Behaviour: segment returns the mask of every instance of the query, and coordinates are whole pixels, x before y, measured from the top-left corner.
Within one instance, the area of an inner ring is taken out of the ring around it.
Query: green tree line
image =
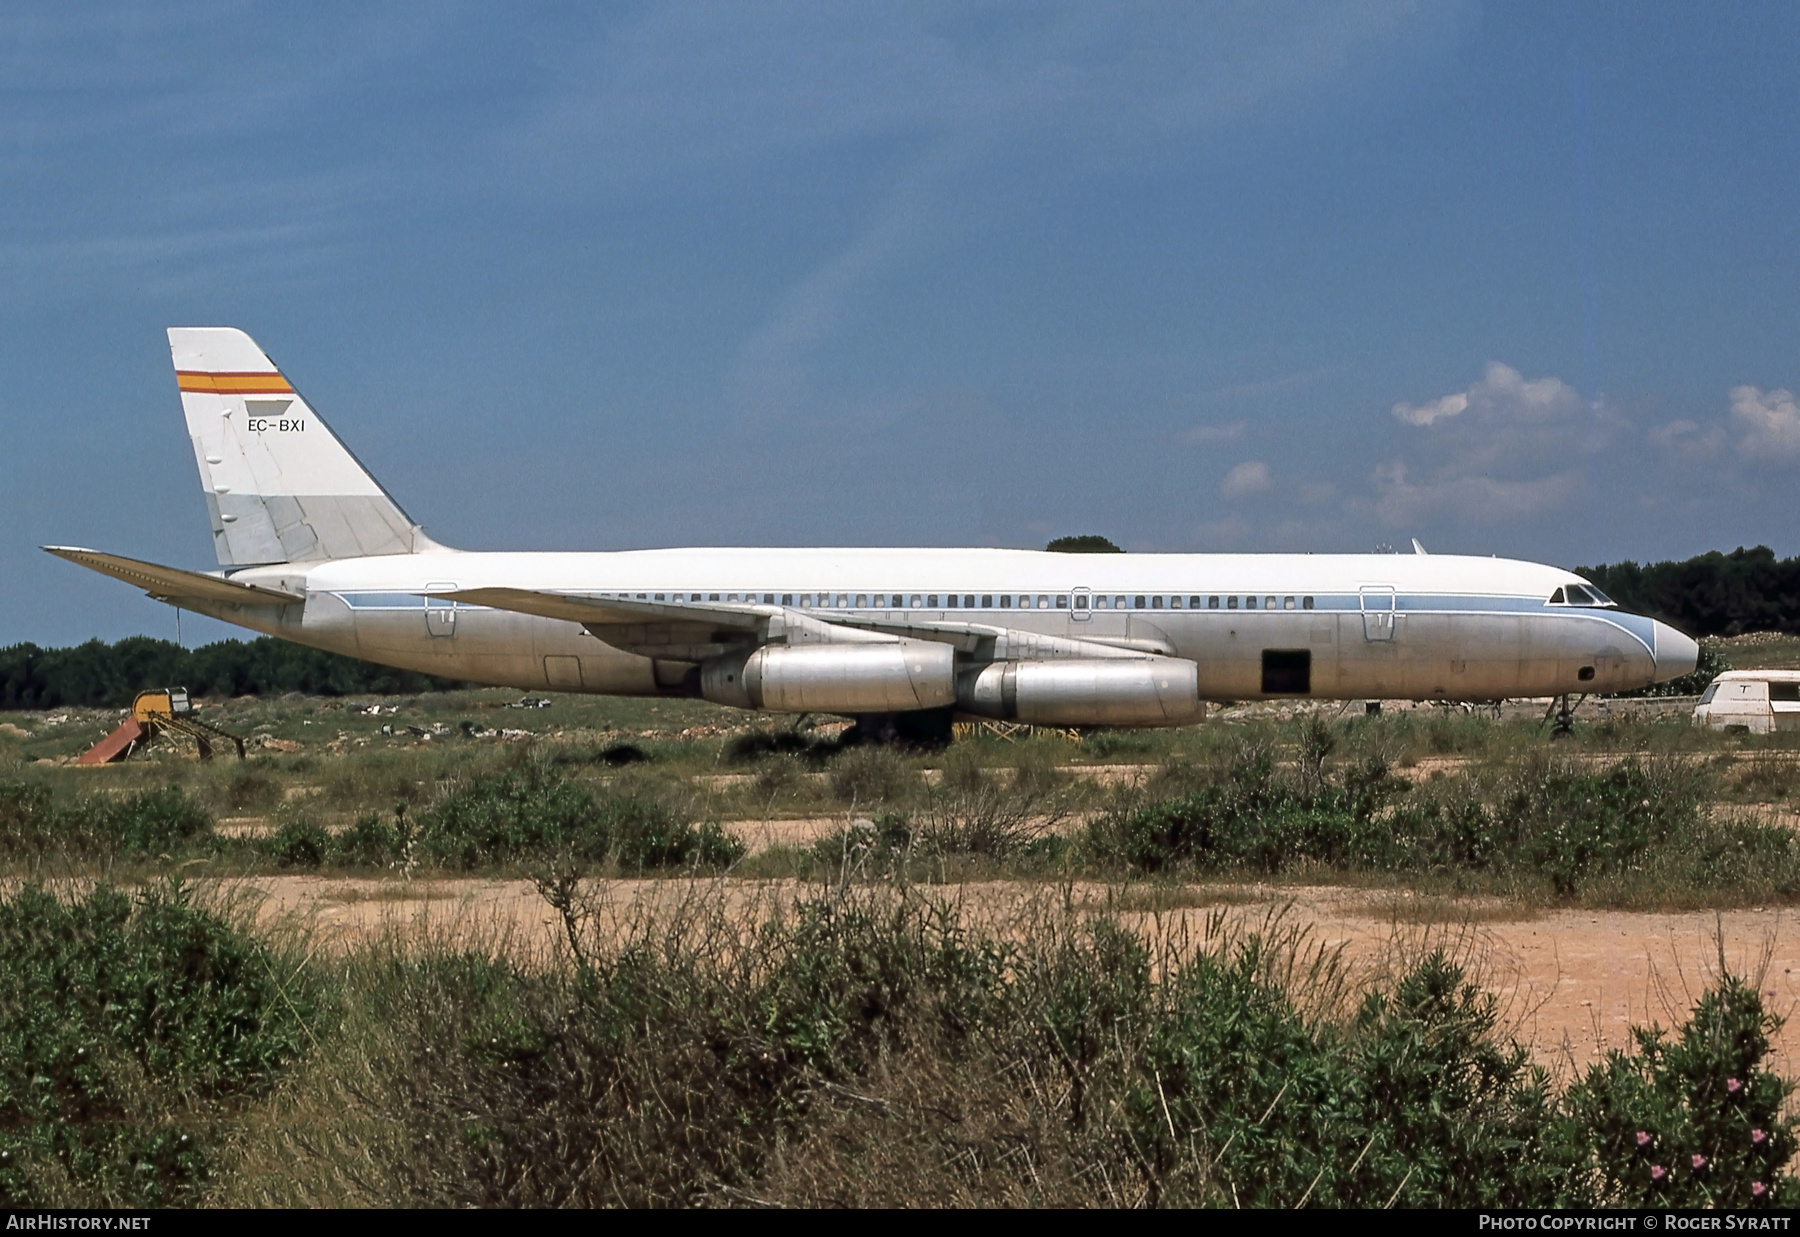
[[[228,639],[189,650],[166,640],[137,636],[110,644],[96,639],[75,647],[46,649],[27,642],[0,649],[0,709],[128,705],[139,691],[162,686],[184,686],[198,696],[223,697],[300,692],[315,695],[414,693],[460,686],[456,681],[383,666],[266,637],[247,641]]]
[[[1755,631],[1800,632],[1800,557],[1780,559],[1766,545],[1724,553],[1715,551],[1685,560],[1641,564],[1631,561],[1577,568],[1577,573],[1596,583],[1626,610],[1659,618],[1694,636],[1730,636]]]

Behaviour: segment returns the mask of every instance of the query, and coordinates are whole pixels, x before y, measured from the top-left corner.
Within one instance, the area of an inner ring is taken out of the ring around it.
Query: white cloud
[[[1199,425],[1184,432],[1179,436],[1181,441],[1188,444],[1199,445],[1218,442],[1234,441],[1242,437],[1247,429],[1247,423],[1241,420],[1232,423]]]
[[[1572,386],[1553,376],[1528,379],[1514,367],[1493,360],[1471,387],[1419,404],[1395,403],[1390,410],[1395,420],[1426,432],[1407,437],[1423,460],[1395,459],[1378,467],[1374,476],[1377,512],[1389,525],[1405,525],[1427,514],[1448,515],[1484,524],[1527,518],[1563,505],[1583,488],[1583,462],[1604,447],[1620,418],[1600,403],[1588,404]]]
[[[1401,421],[1414,425],[1429,426],[1442,419],[1459,415],[1467,409],[1470,400],[1465,393],[1453,393],[1423,405],[1415,406],[1400,402],[1393,405],[1392,414]]]
[[[1226,475],[1220,487],[1220,494],[1226,498],[1235,498],[1265,491],[1271,488],[1270,472],[1266,463],[1259,461],[1246,461],[1234,466]]]
[[[1674,455],[1695,458],[1706,458],[1716,455],[1724,435],[1719,429],[1707,430],[1694,420],[1678,419],[1649,429],[1647,437],[1652,446]]]
[[[1785,389],[1766,391],[1745,384],[1731,390],[1731,418],[1742,434],[1736,446],[1745,459],[1788,458],[1800,453],[1800,406],[1791,392]]]
[[[1489,362],[1482,379],[1466,391],[1449,394],[1421,405],[1411,405],[1403,402],[1393,405],[1392,414],[1398,419],[1411,425],[1428,426],[1459,416],[1473,408],[1479,413],[1518,419],[1539,420],[1561,416],[1579,410],[1582,401],[1574,388],[1554,377],[1526,380],[1518,370],[1499,362]]]
[[[1487,476],[1445,475],[1421,482],[1412,481],[1406,463],[1397,460],[1377,467],[1373,479],[1379,494],[1375,509],[1388,526],[1407,524],[1431,515],[1449,515],[1488,525],[1540,515],[1561,506],[1580,492],[1584,483],[1580,472],[1572,470],[1527,480],[1505,480]]]

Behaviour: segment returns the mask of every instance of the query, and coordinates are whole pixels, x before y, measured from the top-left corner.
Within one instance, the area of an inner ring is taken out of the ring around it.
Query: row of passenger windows
[[[1029,609],[1087,610],[1236,609],[1314,609],[1314,597],[1290,595],[1118,595],[1061,594],[922,594],[742,593],[640,593],[634,594],[602,594],[642,600],[704,602],[746,602],[821,609]]]

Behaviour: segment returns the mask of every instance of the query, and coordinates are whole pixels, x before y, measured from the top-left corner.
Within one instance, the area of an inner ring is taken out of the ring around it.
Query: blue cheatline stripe
[[[1641,641],[1648,648],[1654,648],[1654,620],[1612,609],[1546,605],[1544,598],[1534,596],[1517,596],[1395,593],[1393,610],[1402,614],[1478,614],[1551,615],[1569,618],[1585,618],[1609,624]],[[337,593],[354,610],[420,610],[426,608],[427,600],[423,595],[396,591]],[[1309,613],[1361,613],[1364,609],[1364,594],[1311,594],[1315,604],[1312,610],[1278,611],[1297,615]],[[1134,613],[1233,615],[1268,612],[1266,608],[1229,610],[1223,604],[1225,598],[1251,596],[1241,591],[1237,593],[1159,594],[1164,597],[1178,595],[1185,599],[1195,595],[1221,598],[1221,609],[1138,609],[1129,605],[1125,612]],[[977,605],[973,610],[984,613],[1040,613],[1035,609]],[[865,609],[892,612],[908,610],[913,607],[876,604],[858,607],[853,604],[843,610]],[[709,603],[683,603],[680,599],[694,590],[685,590],[681,593],[665,592],[659,596],[675,598],[675,604],[698,604],[703,606]],[[1303,598],[1309,594],[1265,593],[1253,594],[1260,599],[1270,596]],[[831,604],[816,604],[811,608],[837,612],[841,608]],[[456,609],[485,609],[462,603],[455,603]],[[738,594],[760,602],[761,593]],[[951,607],[920,605],[920,609],[944,610]],[[635,594],[601,593],[602,597],[610,595],[631,597]],[[1116,613],[1120,611],[1095,610],[1087,613]],[[991,596],[998,599],[1002,594],[976,594],[976,596]],[[1058,608],[1051,613],[1071,614]],[[1010,599],[1021,594],[1004,594]],[[880,596],[891,598],[895,594],[887,593]],[[1135,598],[1138,594],[1128,593],[1123,595]],[[448,607],[451,603],[440,602],[440,606]],[[970,607],[957,607],[966,613]],[[1117,595],[1110,590],[1106,596]],[[804,594],[794,593],[796,599]]]
[[[347,605],[354,609],[417,610],[426,608],[426,597],[417,594],[397,592],[370,592],[366,593],[343,593],[337,594]]]

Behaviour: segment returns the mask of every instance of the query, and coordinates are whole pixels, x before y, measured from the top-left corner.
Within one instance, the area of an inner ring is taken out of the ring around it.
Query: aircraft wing
[[[514,588],[497,587],[456,590],[427,594],[434,597],[580,623],[638,623],[657,620],[699,621],[753,631],[781,611],[781,607],[739,603],[657,602],[598,597]]]
[[[632,653],[675,660],[700,661],[733,648],[750,647],[780,636],[793,643],[858,643],[908,639],[947,643],[983,661],[1052,658],[1133,659],[1174,653],[1166,642],[1150,640],[1103,640],[1050,636],[996,625],[948,620],[903,620],[864,614],[821,613],[768,604],[676,601],[657,602],[595,597],[512,588],[477,588],[431,594],[447,599],[579,623],[603,642]]]
[[[141,561],[78,547],[44,546],[44,550],[59,557],[142,588],[152,597],[164,601],[192,600],[228,604],[286,604],[306,601],[304,596],[265,586],[243,583],[220,577]]]

